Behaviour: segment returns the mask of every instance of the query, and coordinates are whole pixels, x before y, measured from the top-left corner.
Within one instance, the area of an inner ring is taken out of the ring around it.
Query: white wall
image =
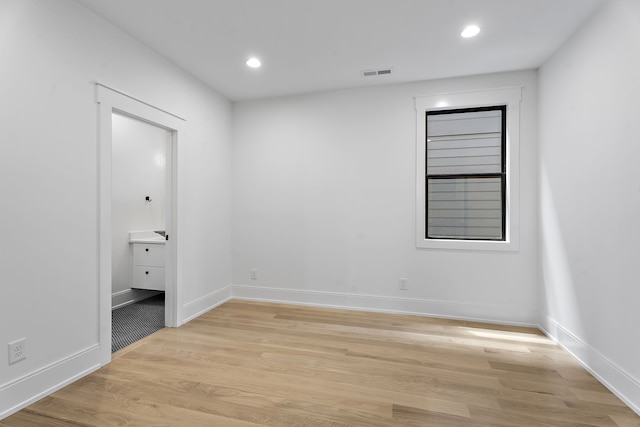
[[[528,71],[305,95],[234,103],[233,200],[233,295],[240,297],[430,314],[512,323],[536,324],[537,320],[537,142],[537,73]],[[504,253],[469,251],[417,250],[415,246],[415,156],[416,132],[414,96],[494,88],[507,86],[524,86],[521,116],[521,243],[519,252]],[[398,290],[398,278],[408,278],[408,291]],[[250,280],[251,268],[258,269],[258,280]]]
[[[640,5],[636,0],[610,1],[542,67],[540,73],[540,139],[541,271],[540,302],[542,326],[575,354],[606,384],[626,400],[636,411],[640,413],[640,340],[638,336],[640,291],[637,280],[640,276],[639,217],[640,211],[640,145],[637,140],[640,130]]]
[[[0,124],[3,133],[0,148],[0,193],[2,200],[0,259],[2,294],[0,301],[0,349],[0,398],[0,418],[34,397],[98,366],[98,210],[97,107],[92,81],[97,80],[186,118],[184,142],[184,182],[179,184],[183,198],[181,247],[183,263],[183,314],[187,318],[225,298],[230,280],[230,155],[231,109],[228,101],[153,52],[76,3],[68,0],[1,0],[0,5]],[[27,359],[9,367],[6,343],[22,337],[27,339]]]
[[[131,291],[133,273],[132,260],[132,247],[129,241],[129,232],[134,231],[165,230],[167,180],[166,169],[166,152],[169,133],[165,129],[122,115],[114,114],[112,126],[112,192],[111,196],[112,212],[111,222],[112,248],[112,292],[116,301],[124,298],[117,298],[124,295],[129,302],[136,297]],[[150,201],[146,201],[146,197],[150,197]]]

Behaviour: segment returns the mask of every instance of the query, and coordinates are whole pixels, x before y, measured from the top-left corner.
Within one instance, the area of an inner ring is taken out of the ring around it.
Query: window
[[[519,108],[521,88],[507,88],[484,91],[416,97],[417,124],[416,231],[416,245],[420,248],[487,250],[518,250],[519,198],[518,192],[519,180],[518,162],[519,144]]]
[[[504,159],[506,144],[506,106],[501,106],[435,111],[426,111],[426,234],[425,239],[497,240],[503,241],[505,237],[505,226],[504,191],[506,187],[506,171]]]

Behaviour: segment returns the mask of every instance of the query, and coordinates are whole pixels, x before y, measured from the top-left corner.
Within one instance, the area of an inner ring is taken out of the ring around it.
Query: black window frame
[[[424,154],[425,174],[425,240],[432,240],[471,241],[503,242],[507,241],[507,213],[506,209],[507,163],[507,105],[502,104],[488,106],[463,108],[457,108],[441,110],[425,111],[425,150]],[[482,112],[483,111],[501,111],[502,115],[501,122],[501,172],[497,173],[455,174],[428,174],[428,162],[429,158],[427,145],[429,141],[428,117],[436,115]],[[471,237],[467,238],[463,237],[445,237],[441,236],[433,237],[429,236],[429,179],[468,179],[470,178],[500,178],[501,182],[501,191],[502,231],[500,239],[482,238]]]

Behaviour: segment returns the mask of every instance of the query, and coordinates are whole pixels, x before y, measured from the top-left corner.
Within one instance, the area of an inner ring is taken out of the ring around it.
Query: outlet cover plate
[[[12,342],[8,344],[9,360],[9,364],[15,363],[26,358],[26,338],[23,338]]]

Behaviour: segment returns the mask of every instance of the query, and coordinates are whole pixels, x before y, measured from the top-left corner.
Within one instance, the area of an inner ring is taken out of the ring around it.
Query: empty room
[[[0,345],[0,425],[337,426],[640,426],[640,247],[635,243],[640,234],[640,143],[640,0],[0,0],[0,190],[2,209]],[[130,328],[148,331],[135,339],[117,337],[116,314],[153,301],[156,319]]]

